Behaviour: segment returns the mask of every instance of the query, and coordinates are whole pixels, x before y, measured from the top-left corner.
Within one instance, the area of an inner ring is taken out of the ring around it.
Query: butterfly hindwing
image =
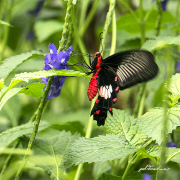
[[[108,70],[101,69],[100,73],[99,74],[99,82],[98,84],[100,85],[99,90],[98,96],[95,103],[93,108],[90,114],[94,116],[94,120],[97,120],[97,123],[100,127],[100,125],[104,125],[104,122],[107,116],[107,112],[109,109],[109,111],[112,115],[112,106],[116,103],[117,99],[117,94],[119,90],[119,88],[117,78],[116,76],[111,70],[107,69]]]

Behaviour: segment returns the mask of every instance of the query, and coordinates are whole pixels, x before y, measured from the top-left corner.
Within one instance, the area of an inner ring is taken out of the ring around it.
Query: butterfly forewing
[[[103,61],[102,68],[111,69],[111,71],[115,73],[116,74],[118,78],[119,86],[120,90],[130,87],[138,83],[144,82],[149,80],[153,78],[157,75],[158,71],[158,67],[154,60],[154,57],[150,52],[141,50],[134,50],[130,51],[126,51],[115,54],[111,56],[110,56]]]

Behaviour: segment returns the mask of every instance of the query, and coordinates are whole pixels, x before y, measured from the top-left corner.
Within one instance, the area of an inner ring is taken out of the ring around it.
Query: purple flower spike
[[[147,173],[143,173],[143,180],[152,180],[151,174],[150,176],[148,173]]]
[[[177,74],[180,70],[180,61],[177,61],[176,66],[176,72]]]
[[[59,52],[57,55],[57,50],[55,46],[55,45],[50,43],[49,46],[49,50],[50,54],[47,54],[45,57],[44,62],[45,60],[45,66],[44,64],[43,70],[48,70],[54,68],[59,70],[64,69],[69,69],[69,67],[67,67],[67,62],[69,59],[69,57],[72,52],[72,46],[70,46],[70,48],[65,51]],[[47,99],[50,100],[54,97],[58,97],[60,95],[62,87],[65,81],[66,77],[64,76],[54,76],[54,78],[50,89],[48,94]],[[45,77],[47,78],[42,78],[43,83],[44,83],[46,86],[49,79],[49,77]],[[45,86],[43,89],[44,92],[45,88]]]
[[[167,145],[167,147],[176,147],[177,149],[177,147],[176,143],[172,142],[168,142]]]
[[[166,11],[167,9],[167,4],[169,0],[163,0],[165,1],[161,1],[161,6],[163,11]]]

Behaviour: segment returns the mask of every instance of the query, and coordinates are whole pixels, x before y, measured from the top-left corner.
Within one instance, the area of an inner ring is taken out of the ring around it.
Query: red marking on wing
[[[99,101],[99,99],[96,99],[96,105]]]
[[[118,85],[115,90],[116,91],[120,90],[119,89]]]
[[[95,97],[99,88],[98,84],[98,80],[96,80],[100,77],[99,76],[98,77],[101,66],[101,61],[102,59],[100,54],[97,58],[98,58],[96,66],[96,70],[97,68],[96,72],[93,76],[89,84],[89,86],[87,92],[87,93],[89,100],[90,101]]]
[[[115,81],[117,81],[117,77],[115,77]]]
[[[117,98],[115,98],[114,97],[113,102],[116,102],[117,100]]]
[[[109,111],[112,111],[112,108],[109,108]]]
[[[100,110],[98,110],[93,114],[99,114],[100,112]]]

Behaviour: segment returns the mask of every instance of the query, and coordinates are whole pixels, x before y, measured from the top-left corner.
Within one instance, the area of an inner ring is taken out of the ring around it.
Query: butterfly
[[[89,86],[87,92],[88,97],[90,101],[98,94],[98,96],[92,109],[90,115],[93,115],[93,119],[97,121],[97,125],[100,126],[105,124],[105,120],[107,117],[108,110],[112,116],[113,114],[112,107],[117,101],[117,95],[119,90],[123,90],[139,83],[147,81],[153,78],[157,75],[158,71],[158,67],[156,63],[155,64],[155,59],[152,53],[148,51],[142,50],[131,50],[127,51],[123,51],[112,55],[104,59],[102,57],[100,52],[96,52],[94,55],[94,59],[91,64],[90,68],[90,72],[86,73],[89,74],[94,73],[90,81]]]

